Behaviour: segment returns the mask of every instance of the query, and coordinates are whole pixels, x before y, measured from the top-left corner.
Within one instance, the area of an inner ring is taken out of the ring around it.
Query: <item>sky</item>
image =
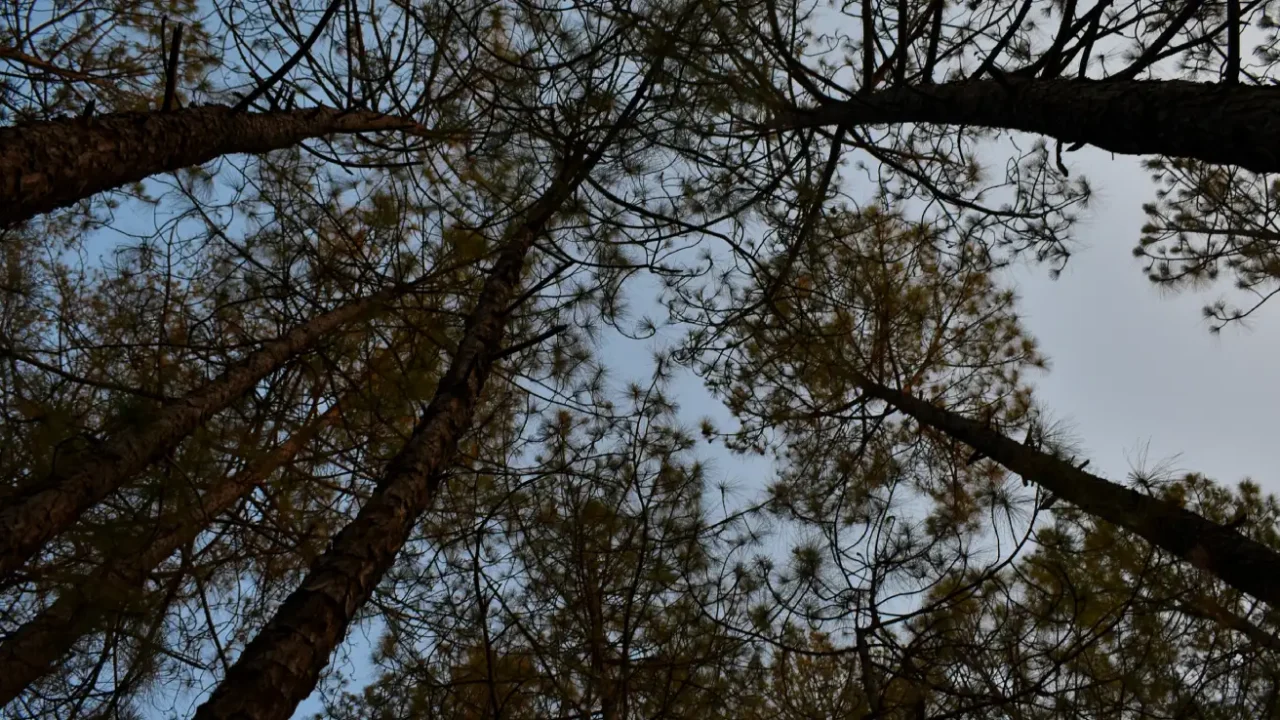
[[[1154,199],[1154,185],[1137,158],[1086,148],[1065,157],[1072,174],[1084,173],[1095,192],[1074,233],[1073,255],[1057,280],[1050,277],[1049,267],[1029,259],[1006,272],[1005,282],[1019,293],[1019,316],[1050,362],[1049,370],[1032,376],[1038,402],[1067,427],[1093,472],[1122,483],[1135,464],[1169,464],[1171,469],[1198,472],[1231,485],[1249,476],[1269,492],[1280,494],[1280,475],[1273,468],[1279,454],[1268,418],[1280,409],[1280,385],[1274,365],[1280,354],[1280,302],[1265,306],[1245,323],[1234,323],[1215,335],[1202,313],[1203,306],[1219,298],[1226,286],[1171,292],[1150,282],[1133,252],[1145,220],[1141,205]],[[677,377],[673,392],[689,425],[708,415],[729,426],[727,411],[690,374]],[[648,377],[647,353],[637,352],[635,341],[605,342],[599,349],[616,385]],[[721,475],[742,488],[761,487],[771,473],[766,460],[712,454]]]
[[[1218,297],[1221,288],[1171,293],[1150,284],[1132,252],[1145,219],[1140,206],[1153,198],[1153,185],[1136,158],[1086,148],[1065,157],[1073,173],[1086,174],[1096,194],[1073,234],[1076,243],[1069,263],[1056,280],[1049,277],[1048,267],[1028,261],[1009,271],[1005,280],[1018,291],[1021,319],[1050,360],[1050,369],[1034,378],[1038,401],[1069,428],[1093,472],[1118,482],[1145,456],[1147,466],[1165,462],[1175,470],[1200,472],[1222,483],[1233,484],[1249,476],[1267,492],[1280,493],[1280,475],[1275,468],[1279,453],[1270,420],[1280,409],[1280,387],[1274,358],[1280,357],[1280,305],[1266,306],[1245,325],[1237,324],[1213,335],[1200,309]],[[712,481],[724,480],[738,491],[736,501],[747,502],[772,479],[773,466],[770,458],[729,456],[722,449],[702,447],[699,453],[711,460]],[[651,353],[636,341],[604,339],[598,349],[616,389],[649,379]],[[676,377],[672,390],[683,420],[691,429],[704,416],[712,416],[720,427],[732,426],[727,412],[690,373]],[[356,691],[371,679],[367,658],[376,627],[353,628],[338,667],[355,682],[347,687]],[[645,288],[632,291],[634,314],[662,312],[644,305]],[[321,708],[315,696],[299,706],[294,718],[309,718]],[[158,696],[155,710],[149,717],[170,717],[170,703]],[[185,699],[175,707],[188,714],[202,698]]]
[[[1280,407],[1280,391],[1275,360],[1280,352],[1280,307],[1266,305],[1245,327],[1237,324],[1213,335],[1200,309],[1218,297],[1222,288],[1171,294],[1147,281],[1141,261],[1131,256],[1145,218],[1140,205],[1153,199],[1152,183],[1136,159],[1090,149],[1076,153],[1075,168],[1087,174],[1097,191],[1092,209],[1074,233],[1080,246],[1057,281],[1049,279],[1045,268],[1023,267],[1013,274],[1025,322],[1051,361],[1051,369],[1037,380],[1038,398],[1056,416],[1069,422],[1091,463],[1091,470],[1120,481],[1146,448],[1148,462],[1170,461],[1175,469],[1199,472],[1228,485],[1250,476],[1267,492],[1280,493],[1280,476],[1275,472],[1276,436],[1269,422]]]

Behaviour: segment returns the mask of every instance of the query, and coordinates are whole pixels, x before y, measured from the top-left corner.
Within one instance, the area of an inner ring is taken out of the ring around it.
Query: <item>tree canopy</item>
[[[1163,291],[1223,290],[1203,311],[1213,332],[1250,318],[1279,288],[1280,6],[1261,0],[855,0],[625,0],[240,0],[226,5],[140,0],[4,1],[0,36],[0,711],[4,717],[284,720],[304,711],[325,718],[876,718],[1280,718],[1280,503],[1257,483],[1143,466],[1124,478],[1095,466],[1035,387],[1052,362],[1025,323],[1010,266],[1027,263],[1055,278],[1078,249],[1095,182],[1068,165],[1084,146],[1138,157],[1153,179],[1134,242],[1135,266]],[[749,469],[747,482],[730,482],[726,463]]]

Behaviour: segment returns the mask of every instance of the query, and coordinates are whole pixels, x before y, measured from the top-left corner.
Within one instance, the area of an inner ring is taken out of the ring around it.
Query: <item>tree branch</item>
[[[293,54],[273,73],[233,107],[233,112],[242,112],[246,110],[274,84],[284,77],[302,58],[306,56],[338,9],[343,0],[331,0],[324,13],[310,34]]]
[[[878,383],[858,373],[854,380],[867,396],[886,402],[920,423],[976,448],[998,463],[1096,517],[1127,530],[1235,588],[1275,608],[1280,608],[1280,553],[1228,527],[1212,521],[1167,500],[1146,495],[1081,470],[1065,460],[1017,442],[979,422]]]

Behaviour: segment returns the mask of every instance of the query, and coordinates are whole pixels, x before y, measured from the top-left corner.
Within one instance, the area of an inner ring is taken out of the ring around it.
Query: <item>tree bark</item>
[[[304,140],[326,135],[391,130],[426,131],[410,120],[364,111],[346,111],[324,108],[258,113],[235,112],[224,106],[200,106],[169,112],[126,112],[87,118],[71,118],[0,128],[0,227],[6,227],[107,190],[160,173],[197,165],[230,153],[262,153],[292,146]]]
[[[172,513],[126,546],[131,550],[112,555],[85,580],[59,595],[55,602],[8,636],[0,646],[0,708],[15,699],[28,686],[54,669],[79,638],[99,627],[102,620],[124,609],[155,568],[200,534],[214,518],[231,508],[239,499],[269,478],[277,469],[291,461],[316,435],[340,416],[341,399],[272,451],[233,476],[215,484],[200,496],[197,507]]]
[[[1069,143],[1084,143],[1117,153],[1192,158],[1215,164],[1235,165],[1259,173],[1280,171],[1280,87],[1208,84],[1177,80],[1164,81],[1045,79],[1003,76],[997,79],[892,88],[809,109],[786,112],[767,125],[774,129],[799,129],[841,124],[866,125],[917,123],[976,126],[1039,133]]]
[[[861,376],[856,381],[866,395],[886,402],[912,418],[969,445],[1019,475],[1093,515],[1125,529],[1274,608],[1280,608],[1280,553],[1228,527],[1211,521],[1170,502],[1141,493],[1078,469],[1068,462],[1015,441],[977,422]]]
[[[93,506],[171,449],[202,424],[251,389],[265,376],[283,366],[288,360],[310,348],[318,340],[346,324],[366,316],[382,304],[410,290],[413,284],[400,284],[340,307],[291,329],[286,335],[265,345],[198,390],[161,408],[140,425],[128,426],[88,453],[59,462],[47,480],[10,500],[0,512],[0,581],[6,580],[51,539],[71,526],[85,510]]]
[[[508,309],[519,286],[526,256],[552,216],[576,189],[584,172],[569,163],[549,189],[506,234],[501,251],[466,322],[458,350],[408,443],[390,463],[378,485],[355,519],[341,530],[296,591],[287,598],[270,621],[247,646],[217,688],[195,714],[196,720],[287,720],[311,691],[358,609],[366,602],[408,538],[417,518],[427,510],[455,454],[459,437],[470,428],[476,402],[502,345]]]

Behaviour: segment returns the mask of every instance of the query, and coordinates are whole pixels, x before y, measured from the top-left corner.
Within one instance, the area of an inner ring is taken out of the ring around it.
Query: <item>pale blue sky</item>
[[[1051,281],[1045,267],[1028,264],[1008,274],[1020,295],[1025,324],[1052,362],[1051,370],[1036,379],[1039,400],[1054,416],[1069,422],[1094,472],[1120,482],[1145,446],[1150,462],[1173,459],[1175,468],[1198,471],[1228,485],[1250,476],[1267,491],[1280,493],[1280,474],[1275,469],[1280,450],[1269,421],[1280,408],[1280,392],[1275,359],[1280,353],[1280,308],[1273,305],[1256,314],[1248,327],[1232,326],[1219,335],[1210,334],[1199,309],[1218,292],[1163,294],[1146,279],[1131,252],[1144,219],[1140,205],[1152,198],[1152,185],[1136,160],[1087,148],[1066,157],[1074,172],[1086,173],[1096,191],[1092,206],[1074,234],[1078,246],[1061,278]],[[713,468],[747,497],[772,477],[771,460],[759,458],[732,458],[704,449],[714,459]],[[648,354],[633,341],[607,343],[602,349],[616,386],[648,376]],[[691,377],[678,379],[674,393],[690,426],[703,416],[727,417]],[[365,630],[355,628],[344,647],[353,663],[343,667],[364,682],[368,644]],[[170,698],[157,691],[155,717],[169,717]],[[301,705],[294,717],[308,717],[320,708],[314,697]],[[195,708],[183,701],[184,718]]]

